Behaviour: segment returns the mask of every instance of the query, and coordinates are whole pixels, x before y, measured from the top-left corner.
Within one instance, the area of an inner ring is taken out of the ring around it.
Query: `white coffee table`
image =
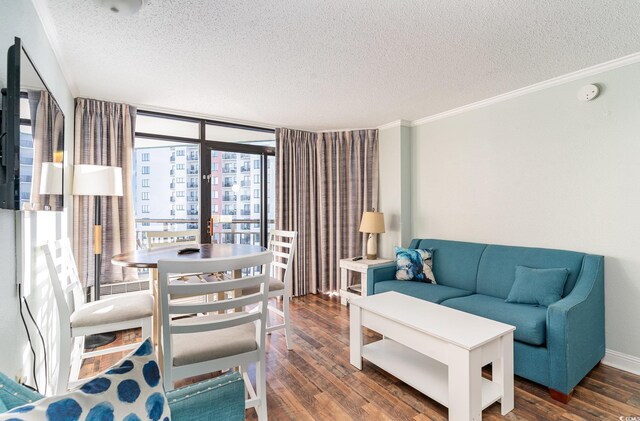
[[[503,416],[514,408],[513,333],[516,327],[394,292],[388,292],[352,300],[350,310],[350,363],[362,370],[362,358],[366,359],[445,406],[449,407],[449,420],[482,420],[482,410],[497,401],[501,401],[501,412]],[[383,335],[384,339],[363,346],[362,331],[364,326]],[[482,377],[481,367],[492,362],[492,381]]]

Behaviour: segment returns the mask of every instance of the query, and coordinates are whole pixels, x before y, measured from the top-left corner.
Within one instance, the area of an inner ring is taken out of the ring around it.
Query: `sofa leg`
[[[551,398],[564,404],[568,403],[573,393],[573,389],[567,394],[565,394],[556,390],[549,388],[549,391]]]

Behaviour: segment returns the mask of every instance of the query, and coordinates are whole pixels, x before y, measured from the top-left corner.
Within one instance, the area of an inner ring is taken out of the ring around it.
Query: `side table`
[[[348,258],[339,260],[339,264],[341,271],[340,294],[341,304],[346,305],[352,299],[367,295],[367,272],[370,267],[389,263],[393,261],[388,259],[379,259],[373,260],[363,259],[355,261],[351,258]],[[361,283],[359,284],[349,286],[347,283],[347,271],[353,271],[361,274]]]

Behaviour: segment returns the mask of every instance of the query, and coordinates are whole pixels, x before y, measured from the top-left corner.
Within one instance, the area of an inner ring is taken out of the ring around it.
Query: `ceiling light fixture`
[[[143,6],[145,1],[143,0],[99,0],[100,5],[114,13],[121,15],[132,15],[138,12]]]

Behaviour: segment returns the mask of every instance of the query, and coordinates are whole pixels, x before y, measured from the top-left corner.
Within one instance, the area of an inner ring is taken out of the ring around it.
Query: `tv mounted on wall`
[[[8,49],[7,64],[7,87],[2,89],[2,121],[0,127],[0,208],[18,210],[49,210],[58,211],[63,209],[64,115],[23,46],[20,38],[15,38],[15,43]]]

